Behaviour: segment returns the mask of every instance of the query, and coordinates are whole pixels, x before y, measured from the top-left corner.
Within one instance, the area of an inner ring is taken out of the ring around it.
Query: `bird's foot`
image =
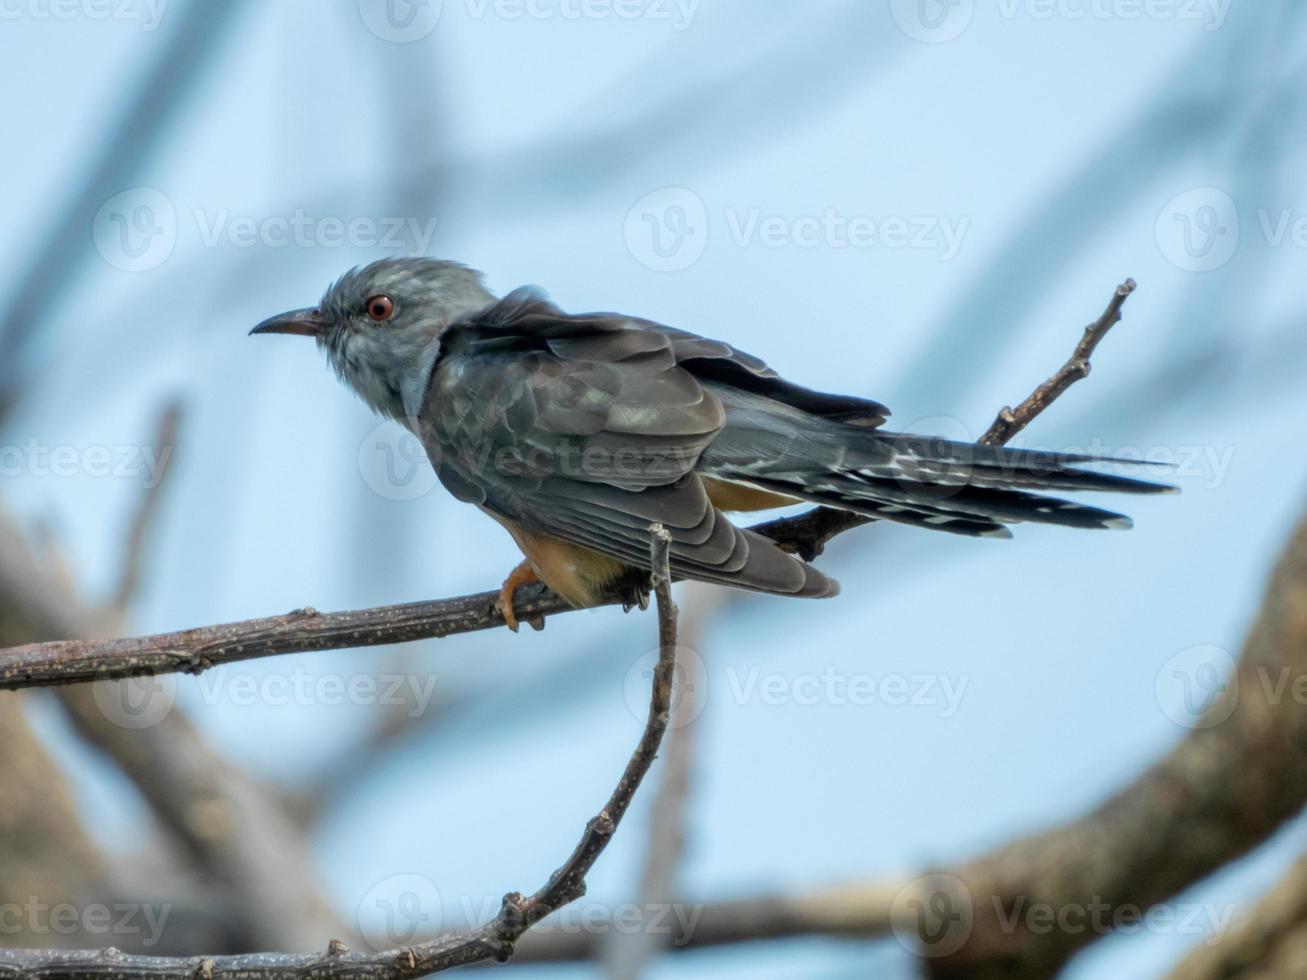
[[[622,598],[622,607],[624,612],[628,612],[637,607],[641,610],[647,610],[650,604],[651,584],[647,573],[640,572],[628,576],[618,583],[618,591]]]
[[[536,583],[540,581],[534,569],[529,562],[524,561],[513,569],[503,583],[494,606],[503,618],[506,624],[514,633],[519,630],[519,622],[513,608],[514,592],[521,586]]]

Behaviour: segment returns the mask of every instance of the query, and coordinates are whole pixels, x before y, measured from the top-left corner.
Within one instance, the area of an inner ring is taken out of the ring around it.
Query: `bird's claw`
[[[515,633],[519,632],[519,620],[513,608],[514,593],[519,586],[540,581],[530,563],[524,561],[515,568],[504,581],[494,606],[504,620],[509,629]],[[535,629],[543,628],[543,621],[538,627],[534,617],[530,622]]]
[[[495,610],[500,614],[508,628],[516,634],[519,630],[519,622],[512,606],[512,594],[514,590],[505,586],[494,604]]]
[[[622,586],[622,607],[624,612],[628,613],[637,607],[642,611],[649,609],[651,592],[650,584],[646,581],[632,581]]]

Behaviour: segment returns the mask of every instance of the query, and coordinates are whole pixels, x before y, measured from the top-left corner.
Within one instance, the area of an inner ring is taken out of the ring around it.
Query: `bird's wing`
[[[475,503],[530,530],[552,535],[643,567],[648,561],[648,525],[658,521],[672,533],[672,569],[679,575],[772,592],[815,595],[834,592],[834,583],[761,536],[734,527],[711,503],[694,466],[726,420],[721,400],[682,362],[715,362],[724,370],[745,373],[764,386],[785,385],[764,364],[721,344],[614,315],[567,316],[535,293],[519,290],[486,310],[457,322],[444,331],[417,428],[442,482],[460,499]]]

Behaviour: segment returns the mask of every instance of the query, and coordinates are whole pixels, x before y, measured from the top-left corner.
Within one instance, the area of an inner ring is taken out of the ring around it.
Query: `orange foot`
[[[514,632],[518,631],[519,623],[513,608],[514,593],[518,587],[540,581],[533,567],[526,560],[513,569],[503,583],[495,607],[504,619],[507,626]]]

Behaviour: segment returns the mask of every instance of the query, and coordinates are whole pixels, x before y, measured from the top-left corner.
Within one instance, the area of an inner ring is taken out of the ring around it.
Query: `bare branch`
[[[42,224],[43,233],[25,250],[26,264],[12,271],[10,297],[0,309],[0,414],[8,410],[19,393],[19,373],[29,341],[66,295],[72,294],[75,277],[86,265],[88,230],[98,210],[112,197],[136,185],[140,170],[158,151],[169,132],[169,124],[194,91],[196,83],[245,4],[237,2],[189,5],[181,14],[178,25],[156,62],[147,69],[126,101],[121,116],[110,129],[97,156],[90,158],[82,184],[66,196],[60,213]],[[26,297],[41,295],[50,299],[40,311],[33,310]]]
[[[225,933],[248,947],[311,948],[336,919],[315,884],[316,877],[302,833],[288,822],[263,787],[221,758],[162,690],[146,679],[148,693],[137,691],[165,710],[159,719],[146,727],[123,728],[104,700],[106,693],[87,685],[59,689],[58,702],[85,743],[104,753],[128,778],[167,829],[185,848],[176,858],[185,862],[194,889],[196,876],[228,898],[230,910],[220,915]],[[82,601],[69,577],[42,566],[25,546],[22,533],[5,512],[0,514],[0,635],[14,643],[35,635],[86,636],[121,628],[114,611],[93,608]],[[12,696],[10,710],[18,710],[18,698]]]
[[[449,599],[346,612],[324,613],[308,608],[277,616],[136,638],[98,641],[56,641],[0,650],[0,690],[88,681],[99,678],[174,672],[197,673],[216,665],[275,655],[390,644],[488,629],[503,625],[503,619],[493,607],[498,591]],[[570,607],[541,586],[520,588],[513,608],[522,620],[566,612]],[[605,596],[605,604],[621,602],[622,595]]]
[[[1037,930],[1011,910],[1039,903],[1055,910],[1104,908],[1109,929],[1119,909],[1139,911],[1158,905],[1263,842],[1307,803],[1307,712],[1277,687],[1307,673],[1307,518],[1303,518],[1275,570],[1232,677],[1221,679],[1220,691],[1178,746],[1121,792],[1078,821],[1014,843],[951,873],[970,892],[972,917],[967,940],[957,949],[924,961],[932,977],[1043,977],[1055,974],[1072,954],[1103,934],[1104,928]]]
[[[170,468],[169,463],[177,441],[182,416],[181,403],[171,402],[161,411],[154,440],[160,472],[156,482],[146,488],[128,531],[120,580],[112,605],[120,613],[125,612],[137,594],[142,576],[149,536],[157,517]]]
[[[144,637],[99,641],[64,641],[0,650],[0,690],[44,686],[143,673],[185,672],[197,673],[215,665],[266,656],[397,643],[489,629],[503,625],[503,618],[494,607],[497,591],[455,598],[347,612],[321,613],[309,608],[284,615]],[[1103,317],[1087,330],[1070,362],[1009,415],[1010,422],[1000,415],[1001,432],[985,439],[997,445],[1030,423],[1088,370],[1088,357],[1118,318],[1123,304],[1133,290],[1133,280],[1119,287]],[[820,554],[832,536],[870,521],[865,518],[820,507],[803,515],[766,522],[752,528],[809,560]],[[541,586],[519,589],[513,607],[519,619],[537,622],[572,608]],[[598,599],[596,607],[623,602],[627,595],[616,589]]]
[[[1088,377],[1091,369],[1090,358],[1110,329],[1120,321],[1124,304],[1138,286],[1133,279],[1128,279],[1118,289],[1101,317],[1086,328],[1083,337],[1070,358],[1057,373],[1040,386],[1015,409],[1006,407],[999,412],[997,418],[980,440],[985,445],[1005,445],[1075,383]]]
[[[894,901],[911,883],[906,879],[835,886],[798,894],[782,894],[708,903],[674,902],[678,914],[665,916],[662,924],[668,934],[659,937],[667,950],[679,952],[741,943],[818,936],[845,939],[868,939],[890,935],[895,914],[904,903]],[[529,934],[521,942],[515,963],[594,961],[600,956],[605,937],[615,929],[615,922],[589,913],[586,931],[558,930]]]
[[[0,976],[33,977],[194,980],[196,976],[211,980],[292,980],[342,978],[353,980],[395,980],[426,975],[478,962],[510,959],[519,938],[537,922],[585,894],[585,877],[609,843],[656,756],[668,725],[671,711],[677,641],[677,611],[671,596],[670,553],[671,535],[656,524],[651,529],[652,584],[656,596],[660,655],[654,671],[649,711],[643,733],[621,777],[603,809],[589,821],[572,854],[538,891],[528,897],[516,892],[505,895],[499,915],[480,928],[452,933],[427,943],[374,954],[352,953],[338,940],[331,940],[325,953],[313,955],[267,954],[178,958],[128,956],[116,950],[62,952],[22,950],[0,951]]]
[[[1007,443],[1049,407],[1076,382],[1088,376],[1091,356],[1111,328],[1120,321],[1124,304],[1137,287],[1134,279],[1127,279],[1116,291],[1103,315],[1088,327],[1068,362],[1021,403],[1016,410],[1005,407],[979,442],[986,445],[1001,446]],[[874,519],[831,508],[822,507],[792,518],[781,519],[756,526],[752,529],[772,538],[787,549],[810,561],[821,555],[827,543],[837,535],[864,524],[873,523]]]
[[[1295,980],[1303,976],[1307,955],[1307,855],[1296,861],[1285,876],[1247,915],[1238,927],[1215,944],[1197,946],[1170,975],[1170,980],[1259,980]]]
[[[1172,752],[1095,810],[1073,822],[1015,842],[963,866],[904,880],[872,881],[795,896],[776,896],[701,905],[679,902],[685,914],[670,917],[669,950],[798,936],[875,937],[894,930],[901,940],[919,945],[927,975],[940,978],[1035,978],[1055,975],[1072,955],[1116,927],[1139,922],[1144,914],[1265,841],[1307,804],[1307,714],[1282,688],[1307,673],[1307,520],[1303,518],[1275,571],[1232,678],[1221,679],[1219,694]],[[1300,977],[1307,958],[1307,857],[1249,916],[1247,924],[1218,947],[1196,951],[1181,967],[1176,980],[1255,976]],[[527,938],[520,951],[519,962],[594,960],[607,924],[599,919],[583,936],[557,931]],[[1042,921],[1022,914],[1034,907],[1085,925],[1077,929],[1042,928]]]
[[[602,955],[609,980],[633,980],[641,976],[669,937],[659,929],[651,928],[655,915],[660,919],[673,906],[678,890],[678,868],[684,852],[687,802],[690,789],[695,729],[703,704],[703,679],[692,675],[697,661],[701,661],[700,639],[705,624],[722,602],[724,595],[740,595],[708,586],[695,590],[680,618],[681,648],[691,650],[691,657],[678,663],[682,676],[671,729],[667,737],[662,776],[651,808],[647,849],[636,904],[645,920],[641,928],[607,930],[608,941]]]

